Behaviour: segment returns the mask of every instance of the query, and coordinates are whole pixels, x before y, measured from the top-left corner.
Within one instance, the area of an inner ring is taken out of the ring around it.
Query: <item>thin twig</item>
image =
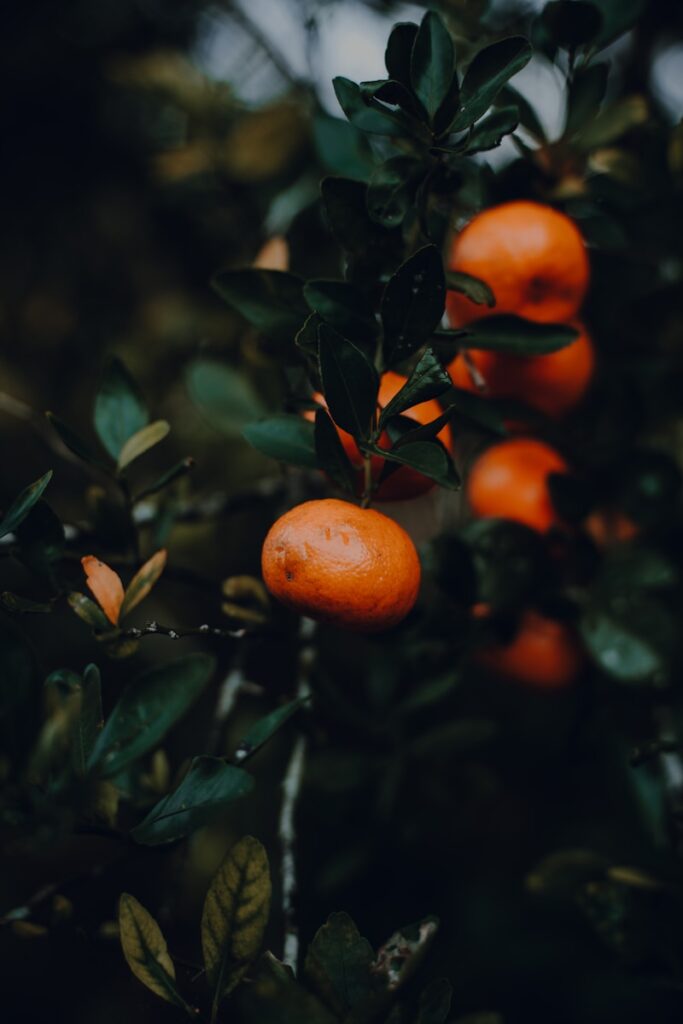
[[[297,886],[296,855],[296,810],[304,774],[307,740],[301,733],[294,743],[282,787],[283,793],[279,823],[279,835],[282,853],[281,862],[282,905],[284,930],[283,963],[296,972],[299,953],[299,934],[295,911],[295,901]],[[309,680],[315,657],[315,650],[312,643],[316,626],[312,620],[303,617],[300,628],[299,675],[297,694],[300,698],[309,696]]]
[[[152,635],[164,636],[174,640],[194,636],[210,636],[235,639],[241,639],[247,635],[247,630],[243,628],[233,630],[214,627],[207,624],[203,624],[197,627],[183,628],[174,628],[163,625],[155,621],[149,621],[142,627],[132,627],[117,634],[118,637],[136,639]]]
[[[234,666],[225,678],[220,688],[216,704],[208,747],[210,751],[215,752],[219,751],[226,721],[234,707],[245,680],[242,656],[238,653]]]
[[[467,349],[463,349],[462,354],[463,360],[467,369],[475,389],[480,393],[485,393],[489,390],[485,379],[474,362],[470,353]]]

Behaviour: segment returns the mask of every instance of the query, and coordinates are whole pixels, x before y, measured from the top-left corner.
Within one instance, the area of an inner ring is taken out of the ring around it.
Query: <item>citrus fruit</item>
[[[548,488],[548,475],[556,473],[567,473],[569,468],[563,457],[549,445],[531,438],[513,438],[493,445],[478,457],[471,469],[467,483],[467,494],[470,507],[475,517],[498,517],[516,520],[540,532],[545,532],[561,522],[552,502]]]
[[[448,263],[451,270],[472,275],[486,282],[493,291],[496,302],[494,309],[474,303],[461,293],[449,291],[447,297],[448,316],[454,327],[491,314],[513,314],[540,322],[566,322],[575,316],[583,300],[589,282],[589,265],[585,244],[577,226],[569,217],[549,206],[529,201],[512,201],[486,210],[474,217],[454,239]]]
[[[573,630],[566,624],[547,617],[533,610],[526,610],[522,616],[515,635],[510,643],[491,647],[478,653],[477,660],[491,671],[529,686],[544,689],[560,689],[570,684],[578,674],[583,659]]]
[[[374,492],[373,498],[378,501],[397,501],[414,498],[427,492],[435,486],[434,481],[409,466],[401,466],[383,481]],[[350,462],[357,471],[358,488],[357,493],[361,495],[363,487],[363,456],[352,435],[337,426],[339,436]],[[407,377],[388,370],[381,378],[378,399],[380,409],[384,408],[402,388],[407,381]],[[421,403],[401,414],[419,425],[427,424],[440,416],[444,410],[434,398]],[[371,460],[372,480],[377,483],[386,461],[380,456],[372,455]],[[452,437],[450,427],[447,423],[438,434],[439,439],[450,451]],[[379,447],[390,448],[392,443],[386,429],[379,438]],[[313,397],[318,404],[327,407],[323,396],[317,392]],[[310,410],[304,414],[311,421],[314,417],[314,413]]]
[[[595,509],[586,519],[584,523],[584,528],[598,548],[602,548],[614,544],[627,542],[636,538],[639,532],[639,527],[631,519],[618,509],[609,508]]]
[[[595,361],[593,342],[580,324],[574,324],[581,331],[577,339],[564,348],[552,353],[540,355],[524,355],[469,349],[469,357],[486,384],[486,389],[483,393],[491,397],[518,400],[552,418],[560,418],[571,410],[585,394],[593,376]],[[472,379],[463,355],[459,354],[447,368],[455,386],[481,394]]]
[[[366,632],[373,632],[394,626],[409,613],[416,601],[420,583],[420,564],[414,544],[403,528],[382,513],[335,499],[306,501],[292,509],[275,522],[265,540],[262,552],[262,572],[268,591],[281,602],[299,613],[318,620]]]

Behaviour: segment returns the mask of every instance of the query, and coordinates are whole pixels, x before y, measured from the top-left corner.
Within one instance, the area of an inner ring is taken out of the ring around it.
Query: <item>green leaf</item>
[[[431,123],[451,88],[455,67],[455,56],[453,44],[449,33],[440,15],[433,11],[427,11],[423,18],[413,45],[411,57],[411,82],[414,91],[428,113]]]
[[[154,554],[137,572],[126,589],[119,613],[119,620],[121,620],[143,601],[149,594],[161,575],[165,567],[167,559],[167,553],[165,549],[161,549]]]
[[[460,486],[460,480],[450,457],[443,446],[435,441],[409,441],[404,444],[400,442],[390,450],[383,449],[378,446],[368,446],[373,453],[380,455],[388,461],[409,466],[448,489],[457,490]]]
[[[46,489],[54,472],[50,470],[40,478],[23,490],[11,504],[0,522],[0,538],[16,530],[39,500]]]
[[[92,450],[87,443],[82,440],[68,425],[63,422],[56,416],[52,412],[48,411],[45,415],[50,424],[59,436],[64,445],[73,453],[81,459],[91,464],[99,466],[109,472],[109,468],[104,465],[98,457]]]
[[[118,918],[120,937],[123,953],[127,963],[135,977],[152,992],[161,998],[186,1010],[193,1016],[192,1011],[179,994],[175,985],[175,967],[169,955],[167,944],[157,923],[145,908],[130,894],[124,893],[120,896]]]
[[[587,151],[612,143],[634,127],[644,123],[649,118],[647,102],[643,96],[635,95],[621,98],[611,105],[603,109],[587,123],[582,128],[575,136],[575,143],[580,150]]]
[[[579,623],[581,635],[588,652],[601,669],[617,681],[628,684],[646,684],[665,685],[671,664],[678,642],[678,628],[667,605],[652,596],[639,593],[605,593],[596,588],[593,598],[583,610]]]
[[[274,459],[309,468],[318,468],[314,437],[314,424],[297,415],[280,414],[252,423],[243,429],[242,435],[254,448]]]
[[[234,757],[235,761],[242,762],[251,757],[277,733],[292,716],[308,701],[306,697],[293,700],[275,710],[257,721],[242,739],[237,746]]]
[[[365,135],[346,120],[318,113],[313,119],[313,135],[317,153],[322,165],[332,173],[362,181],[367,180],[374,166],[371,150]]]
[[[472,60],[464,77],[461,90],[461,110],[450,127],[450,131],[457,132],[467,128],[481,117],[493,103],[498,93],[508,80],[522,69],[528,62],[533,54],[528,40],[522,37],[510,37],[498,41],[478,52]]]
[[[42,614],[51,613],[54,609],[52,603],[44,602],[38,602],[15,593],[11,591],[3,591],[0,595],[0,602],[4,610],[12,614]]]
[[[111,630],[112,626],[102,610],[98,605],[85,595],[79,592],[71,592],[67,598],[69,604],[73,611],[88,625],[96,631],[107,632]]]
[[[369,436],[376,405],[379,381],[376,370],[362,351],[327,325],[322,323],[319,328],[319,351],[320,373],[324,395],[334,422],[355,437],[364,438]]]
[[[435,980],[423,990],[420,996],[418,1012],[415,1024],[445,1024],[450,1011],[453,991],[451,984],[446,978]]]
[[[480,305],[486,305],[491,308],[495,306],[495,296],[489,285],[480,279],[463,272],[449,270],[446,274],[446,282],[447,288],[465,295],[472,301]]]
[[[192,363],[187,372],[186,382],[190,397],[200,411],[214,428],[232,437],[239,436],[245,426],[266,411],[261,400],[254,390],[249,380],[240,372],[224,363],[215,360],[201,359]]]
[[[92,754],[90,767],[103,777],[111,777],[121,771],[125,766],[156,747],[174,723],[181,718],[204,690],[215,670],[215,658],[202,653],[193,653],[149,670],[132,682],[124,691],[108,719]]]
[[[366,103],[370,102],[375,99],[379,100],[383,103],[399,107],[410,116],[414,116],[422,119],[426,117],[425,111],[416,97],[403,83],[390,79],[383,79],[379,80],[365,81],[359,84],[361,95]]]
[[[400,82],[406,87],[411,88],[411,62],[413,46],[419,30],[418,25],[411,22],[400,22],[394,25],[389,37],[385,53],[385,64],[390,78]]]
[[[73,725],[71,735],[71,757],[74,771],[77,777],[84,778],[88,770],[88,763],[103,723],[100,673],[96,665],[90,663],[84,671],[83,676],[70,672],[65,675],[61,670],[50,675],[46,681],[46,685],[57,685],[62,693],[74,702],[72,721]]]
[[[242,769],[228,764],[218,758],[200,756],[193,759],[188,772],[178,787],[155,805],[143,821],[132,830],[131,835],[135,842],[144,845],[153,846],[174,841],[211,822],[231,802],[249,793],[254,785],[253,777]]]
[[[402,264],[386,285],[381,304],[381,316],[384,329],[384,340],[383,353],[386,366],[390,367],[410,356],[426,342],[440,322],[443,315],[445,302],[445,282],[442,258],[436,246],[427,245],[417,251]]]
[[[427,349],[418,362],[406,383],[382,411],[379,423],[380,430],[387,420],[420,403],[436,397],[452,387],[451,379],[431,349]]]
[[[319,466],[340,489],[355,495],[357,488],[357,474],[350,462],[342,443],[338,431],[328,413],[325,409],[319,408],[316,413],[314,434],[317,460]]]
[[[276,342],[290,343],[308,314],[308,310],[303,296],[303,283],[300,278],[287,272],[252,268],[219,271],[214,277],[211,285],[219,295],[260,333]]]
[[[570,86],[568,97],[566,122],[563,134],[565,138],[571,138],[596,116],[606,92],[609,67],[607,63],[596,63],[580,69],[576,72]]]
[[[295,982],[291,970],[267,951],[250,971],[249,985],[242,986],[239,991],[239,1020],[247,1024],[335,1024],[335,1019],[315,996]]]
[[[97,434],[108,453],[117,460],[126,441],[149,423],[149,413],[137,385],[122,362],[114,356],[108,363],[95,401],[94,416],[94,424]]]
[[[378,327],[371,302],[364,293],[348,282],[331,280],[311,280],[304,286],[304,294],[309,307],[333,328],[357,343],[372,345],[376,342]]]
[[[343,178],[327,177],[321,183],[321,196],[326,217],[333,235],[344,250],[366,263],[383,263],[396,260],[396,252],[402,248],[400,233],[396,230],[389,230],[376,223],[370,218],[367,208],[367,187],[363,183]]]
[[[271,894],[271,881],[267,854],[261,842],[248,835],[237,843],[223,861],[211,882],[204,904],[201,926],[202,949],[208,982],[214,992],[211,1020],[215,1020],[221,1000],[237,985],[260,950],[269,913]]]
[[[603,47],[607,45],[620,35],[631,29],[644,11],[646,4],[646,0],[591,0],[602,16],[602,26],[594,41],[595,46]]]
[[[355,924],[348,914],[342,912],[331,914],[326,923],[316,933],[307,952],[304,967],[306,980],[310,986],[335,1015],[341,1018],[356,1006],[372,996],[379,988],[372,971],[374,952],[368,941],[361,936]]]
[[[170,424],[164,420],[157,420],[144,427],[128,439],[121,450],[118,460],[118,470],[121,471],[147,451],[161,442],[170,433]]]
[[[498,146],[505,136],[515,131],[519,123],[519,112],[517,106],[506,106],[497,108],[474,127],[469,137],[466,152],[470,154],[490,150]]]
[[[551,0],[545,4],[533,27],[533,37],[535,45],[542,50],[552,59],[559,47],[573,52],[596,37],[602,26],[602,17],[594,3],[581,0]]]
[[[342,109],[353,126],[362,131],[383,136],[402,137],[410,135],[410,123],[403,113],[384,108],[376,101],[365,102],[359,85],[344,77],[338,76],[333,79],[334,90]]]
[[[367,194],[367,209],[372,220],[388,228],[394,228],[400,225],[409,209],[411,200],[411,185],[420,170],[421,164],[413,157],[400,156],[391,158],[378,166],[373,172],[368,185]]]
[[[195,462],[191,457],[187,457],[176,464],[147,486],[135,495],[134,502],[136,503],[164,489],[176,480],[187,474],[194,468]]]
[[[521,355],[535,355],[552,353],[561,349],[575,341],[579,332],[573,327],[562,324],[553,324],[539,323],[514,316],[502,315],[483,318],[466,326],[467,348],[490,350]]]

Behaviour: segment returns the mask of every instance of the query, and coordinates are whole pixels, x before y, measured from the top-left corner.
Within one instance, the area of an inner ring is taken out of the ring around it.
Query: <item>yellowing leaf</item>
[[[283,236],[275,235],[266,241],[255,257],[253,264],[254,267],[271,270],[286,271],[289,269],[289,247],[287,241]]]
[[[118,623],[121,607],[124,597],[124,589],[121,579],[115,571],[94,556],[90,555],[82,558],[81,563],[86,574],[87,585],[95,597],[110,622],[115,625]]]
[[[120,618],[124,617],[138,605],[150,592],[162,573],[167,561],[167,554],[166,549],[161,549],[152,556],[141,568],[136,574],[128,586],[120,610]]]
[[[79,592],[73,592],[68,595],[67,600],[73,611],[85,622],[94,629],[101,631],[109,629],[109,622],[100,607],[83,594]]]
[[[174,984],[175,970],[173,963],[168,953],[167,944],[157,923],[149,913],[132,895],[125,893],[120,896],[119,907],[119,920],[120,938],[124,956],[133,974],[151,991],[166,1001],[182,1006],[186,1005],[178,993]]]
[[[170,431],[170,424],[164,420],[157,420],[141,429],[130,437],[123,446],[118,457],[118,469],[122,470],[141,455],[164,439]]]
[[[261,843],[250,835],[237,843],[223,862],[211,883],[204,905],[201,933],[203,954],[208,980],[214,989],[213,1020],[223,996],[233,989],[259,951],[268,918],[271,894],[271,882],[267,854]]]

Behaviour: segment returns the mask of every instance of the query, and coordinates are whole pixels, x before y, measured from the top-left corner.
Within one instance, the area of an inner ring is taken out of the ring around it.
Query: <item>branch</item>
[[[282,909],[284,926],[283,963],[296,972],[299,953],[299,935],[295,912],[295,899],[297,887],[296,856],[295,852],[296,838],[295,815],[304,774],[307,741],[305,735],[298,735],[292,750],[282,786],[283,793],[279,823],[279,836],[281,845]],[[297,696],[301,698],[309,695],[309,680],[315,657],[315,650],[312,645],[316,624],[310,619],[302,618],[300,627],[299,676]]]
[[[164,636],[175,640],[193,636],[210,636],[235,639],[243,639],[247,634],[247,630],[243,627],[235,630],[225,629],[204,624],[197,627],[183,628],[178,629],[165,626],[155,621],[149,621],[142,627],[132,627],[126,630],[122,630],[115,635],[118,637],[136,639],[151,635]]]

